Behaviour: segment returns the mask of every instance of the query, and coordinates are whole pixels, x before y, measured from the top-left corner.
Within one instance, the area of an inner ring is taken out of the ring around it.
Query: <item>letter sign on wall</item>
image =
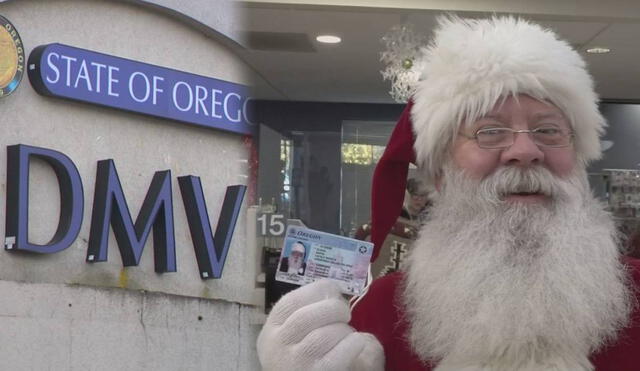
[[[6,233],[5,244],[9,250],[13,249],[41,253],[53,253],[66,249],[74,242],[79,233],[82,222],[84,202],[82,182],[77,168],[70,158],[60,152],[48,149],[19,144],[7,147],[7,161],[8,165],[7,174]],[[61,205],[59,223],[54,236],[50,242],[44,245],[33,244],[28,241],[29,179],[29,166],[31,157],[39,158],[52,167],[57,177],[60,189],[60,201]]]
[[[84,202],[82,180],[74,162],[63,153],[50,149],[19,144],[7,147],[7,165],[6,224],[5,249],[11,251],[25,251],[46,254],[57,253],[71,246],[79,234],[82,223]],[[154,264],[156,273],[177,272],[176,260],[171,175],[170,170],[156,171],[134,223],[132,218],[113,159],[98,161],[93,205],[86,261],[92,263],[107,261],[109,227],[113,230],[124,266],[139,266],[145,243],[153,231]],[[246,189],[245,185],[227,186],[215,231],[212,230],[200,177],[189,175],[178,178],[201,279],[217,279],[221,277]],[[43,160],[54,170],[60,188],[60,218],[54,237],[46,244],[40,245],[29,242],[28,234],[29,186],[29,171],[31,158]]]
[[[39,46],[32,51],[28,60],[28,74],[30,82],[36,91],[43,95],[70,99],[179,121],[191,124],[243,134],[253,135],[254,126],[250,121],[248,90],[246,86],[225,81],[117,57],[56,43]]]

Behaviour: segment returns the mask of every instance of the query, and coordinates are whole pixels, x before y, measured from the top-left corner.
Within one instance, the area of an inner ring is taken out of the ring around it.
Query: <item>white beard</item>
[[[404,296],[410,328],[410,341],[415,352],[423,361],[438,364],[437,371],[484,371],[593,370],[588,356],[611,340],[628,319],[631,303],[626,274],[619,255],[616,230],[612,220],[590,193],[585,171],[581,171],[565,179],[559,179],[543,168],[523,170],[512,167],[501,168],[492,176],[480,181],[472,180],[461,171],[448,167],[445,171],[444,188],[434,204],[408,259],[406,286]],[[501,201],[501,194],[524,191],[541,191],[551,196],[552,202],[546,205],[528,205]]]
[[[300,269],[302,268],[302,259],[298,258],[291,258],[290,256],[289,261],[288,273],[291,274],[298,274]]]

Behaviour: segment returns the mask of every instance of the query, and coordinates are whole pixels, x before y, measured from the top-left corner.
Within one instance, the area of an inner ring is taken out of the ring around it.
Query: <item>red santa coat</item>
[[[374,334],[384,347],[387,371],[431,371],[435,365],[424,365],[412,350],[406,338],[408,330],[408,324],[403,317],[404,309],[400,298],[403,275],[400,271],[383,277],[374,281],[368,291],[353,308],[351,324],[356,330]],[[615,344],[592,356],[591,359],[597,371],[640,371],[640,308],[636,307],[629,326],[621,331]],[[624,262],[629,266],[635,287],[640,289],[640,259],[628,259]]]

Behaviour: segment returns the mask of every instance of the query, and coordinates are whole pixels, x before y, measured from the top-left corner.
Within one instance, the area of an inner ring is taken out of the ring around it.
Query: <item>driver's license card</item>
[[[373,249],[372,243],[296,226],[288,226],[275,278],[279,281],[302,285],[326,278],[336,281],[341,288],[343,293],[351,295],[360,295],[366,284],[369,264]]]

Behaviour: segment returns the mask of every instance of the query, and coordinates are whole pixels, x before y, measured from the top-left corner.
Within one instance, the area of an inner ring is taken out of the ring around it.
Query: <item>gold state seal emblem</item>
[[[24,63],[25,59],[22,41],[15,27],[5,18],[0,16],[0,47],[0,97],[6,96],[14,91],[20,83],[24,70]]]

